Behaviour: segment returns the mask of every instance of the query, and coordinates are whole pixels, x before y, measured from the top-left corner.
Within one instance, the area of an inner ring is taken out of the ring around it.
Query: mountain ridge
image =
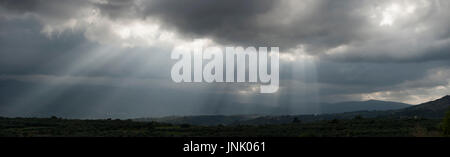
[[[407,116],[405,117],[412,116],[430,118],[439,118],[444,117],[446,111],[450,109],[450,95],[447,95],[443,97],[432,101],[427,102],[400,110],[395,113],[396,114],[400,116]]]
[[[325,103],[321,104],[322,112],[323,110],[322,114],[342,113],[346,112],[361,111],[380,111],[389,110],[400,109],[405,108],[413,106],[412,105],[404,103],[390,101],[374,100],[368,100],[364,101],[350,101],[334,103]]]
[[[134,120],[139,121],[153,121],[165,123],[181,124],[204,125],[222,125],[245,124],[253,125],[254,124],[261,124],[286,123],[290,122],[295,118],[305,122],[310,122],[320,120],[324,120],[336,118],[343,119],[348,118],[352,118],[357,115],[364,115],[367,117],[375,117],[382,114],[389,115],[388,112],[401,109],[412,107],[412,105],[390,101],[372,100],[365,101],[353,101],[334,103],[321,104],[321,108],[331,108],[333,109],[324,110],[326,114],[310,114],[292,115],[260,114],[238,115],[208,115],[186,116],[172,116],[156,118],[139,118]],[[333,113],[337,108],[345,105],[343,112],[337,113]],[[359,110],[349,110],[349,108],[355,108],[355,106],[363,109]]]
[[[294,120],[304,122],[310,122],[322,120],[341,119],[350,119],[359,116],[366,118],[386,117],[393,118],[429,118],[431,119],[442,118],[447,110],[450,109],[450,95],[447,95],[442,98],[416,105],[398,109],[386,110],[367,110],[348,112],[338,113],[322,114],[318,115],[314,114],[302,115],[280,115],[276,116],[272,115],[231,115],[233,116],[220,115],[187,116],[177,116],[158,118],[144,118],[136,119],[136,121],[153,121],[166,123],[181,124],[204,125],[253,125],[276,124],[292,123]],[[362,101],[363,102],[371,102],[382,103],[386,101],[373,100]],[[344,104],[349,102],[340,102]],[[397,104],[403,104],[402,102]]]

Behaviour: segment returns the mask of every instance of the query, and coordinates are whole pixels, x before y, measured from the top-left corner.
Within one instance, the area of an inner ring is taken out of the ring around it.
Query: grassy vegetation
[[[441,124],[441,129],[444,135],[446,136],[450,136],[450,110],[448,111],[447,111],[445,116]]]
[[[268,125],[256,125],[204,126],[194,126],[185,124],[179,125],[175,125],[152,122],[137,122],[129,120],[71,120],[52,117],[54,118],[0,118],[0,136],[5,137],[53,136],[76,137],[152,137],[193,136],[244,136],[259,137],[261,136],[268,137],[272,136],[291,137],[362,137],[366,136],[373,137],[421,136],[442,136],[441,125],[441,120],[431,119],[412,119],[375,118],[367,119],[358,116],[353,119],[343,120],[329,120],[307,123],[303,123],[298,120],[288,124]]]

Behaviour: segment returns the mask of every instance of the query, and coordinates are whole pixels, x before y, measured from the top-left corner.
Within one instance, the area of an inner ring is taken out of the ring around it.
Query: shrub
[[[450,111],[449,109],[446,113],[446,114],[441,125],[442,130],[444,135],[449,136],[450,134]]]

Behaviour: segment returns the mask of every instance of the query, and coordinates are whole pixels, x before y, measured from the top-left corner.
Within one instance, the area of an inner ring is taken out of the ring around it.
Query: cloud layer
[[[407,102],[415,104],[445,95],[450,91],[449,79],[450,41],[450,2],[442,0],[284,0],[277,1],[265,0],[231,0],[223,1],[193,0],[180,1],[174,0],[93,0],[81,1],[59,0],[26,0],[22,1],[0,0],[0,80],[6,87],[7,83],[28,85],[22,90],[17,90],[14,99],[4,99],[3,111],[24,111],[20,105],[31,105],[15,99],[38,98],[43,95],[54,98],[40,104],[45,106],[30,107],[29,113],[45,108],[54,108],[55,103],[70,102],[60,97],[68,94],[76,96],[90,104],[105,104],[97,110],[114,108],[118,110],[127,107],[118,107],[124,101],[112,101],[119,99],[130,100],[128,109],[130,113],[145,110],[155,110],[147,114],[156,115],[185,114],[228,114],[239,113],[235,104],[247,104],[248,113],[261,106],[292,108],[293,113],[306,113],[321,112],[313,105],[321,102],[376,99]],[[272,95],[257,95],[253,85],[227,87],[221,84],[205,85],[180,85],[170,82],[170,69],[173,63],[169,56],[173,47],[181,45],[209,45],[222,46],[279,46],[281,50],[281,87],[279,93]],[[97,98],[90,98],[80,93],[84,87],[97,88],[92,92],[101,95]],[[161,99],[162,95],[184,95],[174,99]],[[179,103],[186,104],[186,110],[175,109]],[[162,93],[156,94],[153,88],[160,88]],[[9,85],[3,92],[15,87]],[[141,91],[153,94],[142,95]]]

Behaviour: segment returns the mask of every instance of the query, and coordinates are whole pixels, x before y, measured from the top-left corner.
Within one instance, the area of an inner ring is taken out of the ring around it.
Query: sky
[[[348,101],[381,100],[417,104],[439,98],[450,93],[450,2],[446,0],[338,0],[221,0],[217,1],[203,0],[115,0],[0,0],[0,116],[45,116],[52,115],[79,118],[100,118],[111,117],[124,118],[181,115],[222,114],[250,114],[261,113],[302,114],[321,113],[322,109],[316,104]],[[173,48],[180,45],[191,46],[280,47],[280,87],[277,93],[259,94],[259,85],[248,83],[233,84],[225,83],[174,83],[170,76],[170,70],[176,61],[169,58]]]

